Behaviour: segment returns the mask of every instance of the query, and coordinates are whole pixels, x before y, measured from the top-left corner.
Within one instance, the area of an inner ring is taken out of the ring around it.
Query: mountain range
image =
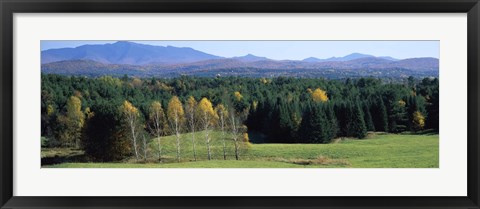
[[[124,41],[120,41],[112,44],[94,45],[85,45],[74,48],[69,48],[53,49],[42,51],[41,56],[42,64],[60,61],[71,60],[90,60],[106,64],[129,64],[134,65],[157,64],[168,64],[192,62],[211,59],[217,59],[222,57],[209,54],[186,47],[156,46]]]
[[[260,77],[283,76],[310,77],[322,77],[335,78],[371,76],[378,77],[395,77],[415,76],[419,77],[430,76],[438,77],[439,60],[435,58],[421,58],[397,59],[387,56],[377,57],[372,55],[353,53],[343,57],[334,57],[323,59],[312,57],[301,60],[276,60],[251,54],[245,56],[228,58],[214,55],[186,47],[156,46],[124,41],[120,41],[112,44],[92,45],[85,45],[73,48],[50,49],[41,52],[42,72],[52,74],[98,76],[107,75],[119,75],[171,77],[182,75],[215,76],[239,76]]]

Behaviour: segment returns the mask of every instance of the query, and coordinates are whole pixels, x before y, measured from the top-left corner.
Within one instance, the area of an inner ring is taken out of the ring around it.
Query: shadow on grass
[[[426,129],[428,130],[424,130],[415,132],[404,132],[398,134],[405,135],[437,135],[440,133],[436,130],[432,129]]]
[[[41,159],[41,164],[42,166],[49,165],[65,163],[82,162],[87,162],[87,158],[83,151],[73,150],[71,150],[67,153],[61,152],[57,154],[50,155],[44,156]],[[43,149],[42,152],[44,152]]]

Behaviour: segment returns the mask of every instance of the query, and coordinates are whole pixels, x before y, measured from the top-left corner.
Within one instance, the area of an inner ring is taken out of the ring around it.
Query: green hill
[[[197,162],[193,162],[193,155],[191,139],[192,134],[183,134],[181,140],[181,162],[177,163],[175,159],[175,136],[162,137],[163,157],[163,162],[159,164],[156,149],[157,145],[154,138],[149,145],[149,158],[147,162],[136,163],[132,158],[123,162],[109,163],[66,163],[47,166],[42,167],[65,168],[191,168],[299,168],[303,167],[312,168],[330,167],[339,168],[439,168],[439,135],[373,134],[366,139],[362,140],[349,139],[339,140],[335,143],[327,144],[251,144],[243,147],[239,161],[235,160],[232,141],[227,141],[227,160],[223,160],[222,142],[220,132],[212,132],[212,148],[213,160],[208,162],[203,132],[196,133]]]

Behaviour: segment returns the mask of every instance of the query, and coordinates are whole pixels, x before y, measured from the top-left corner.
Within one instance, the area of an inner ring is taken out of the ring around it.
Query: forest
[[[387,80],[379,78],[352,78],[333,80],[318,78],[301,78],[285,77],[263,78],[231,77],[204,77],[182,76],[174,78],[160,78],[114,77],[108,76],[94,77],[41,74],[41,131],[43,148],[70,148],[83,151],[89,162],[116,162],[131,158],[136,162],[145,162],[151,160],[146,156],[155,156],[156,162],[168,161],[161,140],[172,140],[174,153],[171,161],[179,162],[186,159],[190,161],[232,158],[236,160],[242,160],[242,154],[253,144],[327,144],[336,139],[364,139],[371,133],[422,133],[426,130],[438,134],[439,124],[439,79],[434,77],[420,78],[411,77],[395,80]],[[185,149],[191,150],[192,157],[182,154]],[[188,147],[181,147],[184,141],[189,141]],[[219,139],[218,146],[210,144]]]

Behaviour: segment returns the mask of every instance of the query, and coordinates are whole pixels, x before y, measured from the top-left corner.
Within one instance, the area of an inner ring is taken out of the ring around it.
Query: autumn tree
[[[196,115],[197,109],[197,102],[193,96],[190,96],[187,101],[185,109],[187,121],[188,121],[188,125],[191,133],[191,137],[193,149],[193,154],[195,162],[197,159],[196,147],[195,140],[195,133],[196,129],[195,127],[197,120],[197,113]]]
[[[236,160],[239,160],[240,156],[240,144],[242,139],[241,132],[241,124],[240,119],[237,115],[233,109],[232,111],[231,109],[229,118],[230,124],[231,136],[234,143],[234,148],[235,156]]]
[[[226,122],[226,117],[228,116],[228,112],[226,108],[222,104],[218,104],[215,109],[216,114],[218,115],[220,128],[221,130],[223,146],[223,157],[225,161],[226,159],[227,154],[226,151],[226,142],[225,140],[226,136],[225,132]]]
[[[60,136],[65,146],[72,146],[76,148],[80,148],[80,142],[82,130],[84,126],[85,119],[85,115],[81,109],[81,100],[75,96],[71,96],[67,101],[65,115],[58,116],[58,121],[66,127],[60,132]]]
[[[207,156],[208,160],[211,160],[211,156],[210,137],[210,130],[215,124],[216,120],[218,117],[214,110],[211,102],[206,98],[202,98],[199,103],[198,106],[199,119],[204,131],[206,144],[207,148]]]
[[[180,140],[181,134],[180,136],[182,125],[183,127],[184,119],[184,115],[185,117],[183,106],[181,102],[177,96],[173,96],[169,102],[168,104],[167,113],[168,120],[170,124],[170,126],[175,135],[176,139],[176,156],[178,163],[180,160]]]
[[[422,130],[424,128],[425,124],[425,118],[421,112],[419,111],[415,111],[413,114],[413,129],[416,131]]]
[[[242,100],[243,98],[242,94],[238,91],[235,91],[234,94],[235,99],[238,101]]]
[[[148,153],[148,146],[149,140],[145,135],[145,133],[143,133],[142,136],[142,140],[143,144],[142,142],[143,148],[142,146],[143,153],[143,157],[145,162],[147,161]]]
[[[164,111],[160,102],[156,101],[153,101],[150,106],[149,109],[149,128],[152,134],[156,137],[158,146],[158,156],[160,162],[161,160],[162,155],[161,138],[162,134],[165,130],[165,126],[166,120]]]
[[[129,101],[125,100],[123,104],[120,106],[119,110],[123,117],[128,127],[129,127],[132,141],[133,148],[135,155],[137,161],[138,161],[140,157],[139,158],[138,141],[138,137],[140,133],[139,123],[140,119],[140,113],[138,109],[134,106]]]
[[[316,102],[324,102],[328,101],[328,97],[326,93],[327,92],[319,88],[318,88],[316,89],[311,93],[312,95],[312,99]]]

